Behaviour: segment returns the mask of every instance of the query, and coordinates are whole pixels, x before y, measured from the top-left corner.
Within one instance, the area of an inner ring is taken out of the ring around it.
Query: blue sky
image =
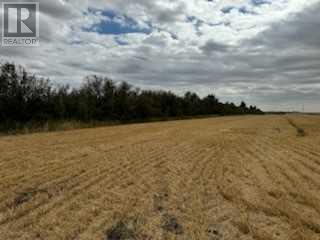
[[[98,10],[102,16],[106,17],[105,19],[100,22],[89,27],[87,30],[88,31],[96,32],[102,34],[119,35],[123,34],[136,33],[141,33],[148,34],[152,31],[151,26],[149,27],[143,27],[139,26],[135,20],[125,15],[118,14],[115,12],[111,10],[104,10],[102,11]],[[95,11],[90,9],[88,14],[96,14]]]

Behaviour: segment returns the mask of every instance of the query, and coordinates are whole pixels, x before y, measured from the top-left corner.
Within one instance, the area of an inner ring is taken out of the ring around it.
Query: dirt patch
[[[305,130],[301,128],[297,128],[297,136],[301,137],[305,137],[306,135],[306,134]]]
[[[32,200],[36,195],[41,194],[47,194],[50,199],[51,195],[47,190],[43,189],[37,189],[31,188],[33,189],[27,189],[22,192],[17,193],[17,195],[14,199],[12,203],[9,205],[12,207],[17,207],[23,204]]]
[[[120,222],[118,223],[110,229],[106,231],[106,240],[115,240],[138,239],[138,236],[134,229],[130,226],[123,222]]]
[[[181,225],[176,217],[172,215],[167,215],[166,213],[163,218],[163,223],[162,228],[166,231],[172,233],[176,235],[180,235],[184,233],[184,231],[182,225]]]
[[[221,240],[223,239],[223,235],[219,227],[215,225],[211,226],[207,229],[207,234],[209,239],[212,240]]]
[[[158,212],[163,212],[165,209],[165,204],[168,200],[169,196],[168,193],[164,192],[164,193],[155,194],[153,197],[153,200],[154,210]]]
[[[307,135],[304,129],[300,127],[294,122],[290,119],[287,119],[287,120],[291,126],[295,128],[297,132],[297,136],[300,137],[305,137]]]
[[[105,240],[146,240],[150,239],[147,235],[143,234],[141,230],[139,225],[140,219],[136,218],[129,218],[124,220],[120,220],[120,221],[105,232]]]

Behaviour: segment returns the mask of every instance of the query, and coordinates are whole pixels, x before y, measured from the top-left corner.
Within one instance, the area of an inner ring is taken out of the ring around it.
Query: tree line
[[[85,82],[78,88],[72,88],[68,85],[56,86],[49,80],[41,78],[28,74],[25,69],[12,63],[5,63],[0,65],[0,125],[8,128],[15,123],[19,123],[55,121],[74,120],[86,122],[93,121],[119,121],[123,122],[136,121],[142,121],[157,118],[181,118],[189,116],[214,115],[262,114],[263,112],[255,106],[248,106],[243,102],[238,106],[232,103],[222,103],[215,96],[211,94],[201,99],[196,93],[188,92],[183,96],[179,96],[171,92],[167,91],[142,90],[135,88],[126,82],[118,83],[104,77],[94,76],[87,77]]]

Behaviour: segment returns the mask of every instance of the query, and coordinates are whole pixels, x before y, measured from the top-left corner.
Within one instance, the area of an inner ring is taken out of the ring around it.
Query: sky
[[[11,61],[26,67],[29,72],[41,77],[47,77],[58,84],[68,84],[77,88],[87,75],[96,75],[109,77],[115,81],[126,81],[140,88],[168,90],[181,94],[189,90],[196,92],[202,97],[212,92],[223,101],[232,101],[238,103],[243,100],[250,104],[256,105],[266,111],[302,111],[303,107],[307,112],[320,112],[320,0],[141,0],[40,0],[40,46],[32,48],[22,47],[0,47],[0,62]]]

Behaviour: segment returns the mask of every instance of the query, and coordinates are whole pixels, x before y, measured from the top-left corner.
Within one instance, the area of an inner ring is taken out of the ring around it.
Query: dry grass
[[[0,239],[7,240],[59,240],[150,239],[249,240],[287,240],[296,239],[307,240],[320,239],[320,116],[257,116],[231,117],[143,124],[30,135],[4,137],[0,138]],[[298,128],[304,129],[305,137],[297,137]]]

